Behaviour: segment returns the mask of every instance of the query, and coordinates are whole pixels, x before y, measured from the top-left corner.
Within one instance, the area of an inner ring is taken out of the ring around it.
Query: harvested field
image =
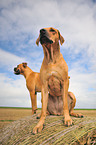
[[[32,145],[43,145],[48,144],[52,145],[59,144],[63,145],[64,143],[65,145],[72,144],[77,145],[91,144],[95,145],[96,143],[96,116],[94,117],[92,116],[92,112],[87,114],[90,114],[90,116],[86,116],[83,118],[76,118],[72,117],[73,121],[73,126],[68,127],[64,126],[63,121],[63,116],[47,116],[46,119],[44,126],[44,128],[42,132],[35,135],[32,134],[32,130],[39,120],[36,119],[36,115],[31,116],[31,109],[30,111],[29,109],[30,114],[26,117],[15,121],[2,128],[0,132],[1,132],[0,137],[1,135],[0,142],[3,145],[16,145],[18,144],[23,145],[27,144]],[[80,111],[80,113],[84,114],[82,109]],[[75,111],[79,111],[79,110],[75,110]],[[85,109],[84,111],[86,111]],[[91,111],[93,111],[92,109]],[[26,113],[26,110],[25,111]]]
[[[10,123],[12,123],[12,122],[25,117],[27,116],[31,116],[31,109],[23,109],[9,108],[0,108],[0,129],[6,125]]]
[[[26,109],[20,108],[22,109],[16,108],[0,108],[0,130],[2,128],[6,125],[10,123],[12,123],[12,122],[25,117],[27,116],[31,116],[31,107],[30,109]],[[80,113],[84,115],[84,116],[95,117],[96,117],[96,110],[75,110],[76,113]],[[38,110],[37,113],[40,113],[41,110]]]

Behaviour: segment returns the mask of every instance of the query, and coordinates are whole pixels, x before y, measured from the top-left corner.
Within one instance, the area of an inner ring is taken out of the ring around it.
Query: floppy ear
[[[36,41],[36,43],[39,47],[40,36],[40,34]]]
[[[63,44],[65,40],[64,40],[63,36],[60,35],[60,44],[62,45]]]
[[[58,31],[60,43],[62,45],[64,42],[65,41],[62,35],[61,35],[59,31]]]
[[[27,63],[25,62],[23,63],[22,63],[24,68],[28,67],[27,66]]]

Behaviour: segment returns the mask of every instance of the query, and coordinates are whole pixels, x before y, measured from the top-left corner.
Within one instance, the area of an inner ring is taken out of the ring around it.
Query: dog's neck
[[[57,43],[47,45],[43,45],[44,57],[45,64],[46,63],[52,63],[50,62],[55,63],[56,63],[56,61],[60,54],[60,49],[59,42]]]
[[[27,70],[26,68],[23,74],[26,80],[33,71],[27,66]]]

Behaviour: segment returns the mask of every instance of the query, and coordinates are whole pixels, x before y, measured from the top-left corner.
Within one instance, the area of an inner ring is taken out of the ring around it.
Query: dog
[[[24,76],[26,80],[26,85],[29,91],[31,100],[32,108],[32,115],[36,113],[37,107],[37,92],[41,92],[41,84],[40,77],[40,73],[35,72],[30,69],[27,65],[27,63],[23,63],[18,65],[16,66],[18,67],[14,68],[14,72],[16,75],[20,75],[20,74]]]
[[[26,85],[29,91],[31,100],[32,108],[32,115],[35,114],[36,114],[37,108],[37,92],[41,92],[41,86],[40,73],[34,72],[27,66],[27,63],[23,63],[18,65],[16,65],[18,66],[14,68],[14,74],[16,75],[20,75],[20,74],[24,76],[26,80]],[[53,108],[54,105],[52,101],[49,98],[49,102],[47,108],[47,115],[62,115],[62,106],[61,109],[58,109],[58,105],[56,110],[56,107]],[[74,109],[75,104],[76,100],[74,94],[72,92],[68,92],[68,99],[70,103],[70,97],[71,99],[71,103],[68,104],[72,104],[71,106],[69,105],[70,106],[70,110]],[[39,118],[40,118],[40,114],[36,117]],[[60,100],[59,102],[61,102]],[[70,77],[69,78],[70,80]]]
[[[39,45],[39,41],[40,42],[43,48],[44,56],[40,71],[40,78],[42,85],[41,91],[42,97],[42,105],[41,116],[40,120],[37,125],[33,128],[33,134],[35,134],[42,131],[44,122],[46,117],[46,112],[48,104],[48,101],[55,104],[53,106],[53,109],[55,105],[56,107],[57,100],[61,100],[62,105],[60,106],[63,106],[61,110],[63,110],[64,119],[64,123],[67,127],[68,126],[72,125],[72,120],[69,114],[68,103],[68,91],[69,83],[68,72],[68,68],[67,64],[64,59],[60,51],[60,49],[59,40],[61,45],[64,43],[64,39],[63,37],[58,30],[52,27],[48,27],[50,28],[44,28],[40,30],[40,33],[38,39],[36,40],[36,44]],[[74,116],[73,109],[72,107],[70,114]],[[75,102],[74,100],[74,102],[73,105]],[[55,102],[56,101],[56,103],[53,102]],[[51,109],[52,111],[52,108]]]
[[[27,63],[23,63],[18,65],[16,65],[18,66],[14,68],[14,74],[16,75],[20,75],[20,74],[24,76],[26,80],[26,85],[29,91],[31,100],[32,108],[32,115],[35,114],[36,114],[37,108],[37,92],[41,92],[41,86],[40,73],[34,72],[27,66]],[[49,115],[62,115],[62,110],[63,110],[62,106],[62,102],[63,101],[59,100],[59,103],[58,102],[57,100],[53,101],[55,100],[52,100],[50,96],[49,97],[48,103],[47,110],[46,114]],[[68,92],[68,100],[69,104],[68,102],[69,109],[73,117],[74,116],[79,117],[80,115],[72,113],[73,108],[74,109],[76,101],[76,99],[73,93],[72,92]],[[37,119],[39,119],[41,115],[42,114],[38,114]],[[54,104],[54,102],[57,104],[59,104],[59,105],[59,106]],[[70,77],[69,78],[70,80]],[[59,107],[60,106],[62,107]]]

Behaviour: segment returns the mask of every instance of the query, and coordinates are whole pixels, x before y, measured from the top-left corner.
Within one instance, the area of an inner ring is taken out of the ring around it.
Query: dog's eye
[[[52,28],[51,27],[50,32],[54,32],[56,31]]]

